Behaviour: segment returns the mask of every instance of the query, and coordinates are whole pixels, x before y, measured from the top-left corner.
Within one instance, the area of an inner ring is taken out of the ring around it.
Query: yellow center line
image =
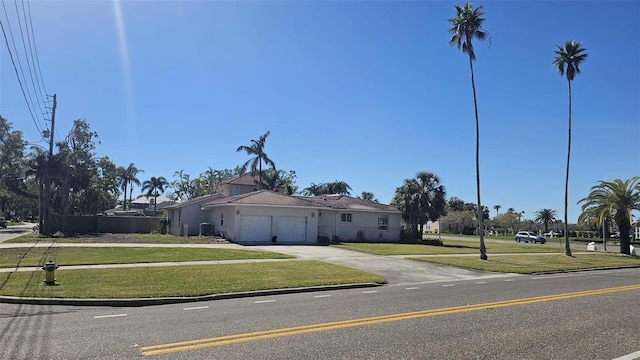
[[[426,310],[394,314],[347,320],[292,327],[210,338],[143,347],[140,348],[142,355],[156,355],[212,347],[259,340],[339,329],[397,321],[459,313],[495,308],[505,307],[550,301],[597,295],[632,290],[640,290],[640,285],[633,285],[575,292],[526,298],[476,304],[444,308]]]

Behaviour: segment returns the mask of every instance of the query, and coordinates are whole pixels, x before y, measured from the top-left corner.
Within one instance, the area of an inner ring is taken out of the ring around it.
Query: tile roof
[[[270,190],[259,190],[254,192],[242,194],[231,197],[223,197],[206,202],[202,206],[203,209],[230,204],[246,205],[281,206],[300,207],[327,208],[342,210],[364,211],[381,212],[389,212],[400,213],[400,211],[392,206],[342,195],[323,195],[312,197],[284,195]]]
[[[367,211],[400,212],[398,209],[390,205],[383,204],[372,201],[364,200],[344,195],[334,194],[327,194],[309,197],[296,196],[296,197],[309,200],[315,203],[330,207],[336,209],[356,210]]]
[[[259,177],[258,175],[254,176],[252,176],[250,172],[242,175],[231,178],[221,182],[221,184],[247,185],[253,186],[254,185],[259,181]]]
[[[328,206],[311,201],[306,198],[285,195],[269,190],[259,190],[254,192],[242,194],[231,197],[227,197],[202,204],[202,208],[205,209],[216,206],[232,204],[245,205],[261,205],[280,206],[303,207],[311,207],[315,208]]]
[[[209,194],[198,197],[183,201],[179,203],[165,207],[165,209],[175,209],[183,207],[190,204],[197,203],[203,201],[209,202],[212,201],[222,198],[226,198],[228,197],[222,194],[217,193],[215,194]]]

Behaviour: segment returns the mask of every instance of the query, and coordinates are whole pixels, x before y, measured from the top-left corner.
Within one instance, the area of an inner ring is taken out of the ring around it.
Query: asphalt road
[[[357,289],[134,308],[43,306],[0,304],[0,359],[128,359],[146,355],[167,359],[507,359],[613,359],[632,354],[629,358],[640,357],[640,269],[594,271],[549,275],[484,278],[427,283],[390,285],[371,289]],[[202,339],[201,345],[168,345],[163,355],[153,355],[153,346]]]
[[[0,243],[7,240],[14,238],[27,233],[31,232],[36,224],[22,224],[24,225],[9,226],[6,228],[0,228]]]

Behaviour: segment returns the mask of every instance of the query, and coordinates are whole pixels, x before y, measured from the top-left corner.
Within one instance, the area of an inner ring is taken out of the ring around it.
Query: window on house
[[[224,215],[222,212],[220,215],[220,226],[223,226],[224,222]]]
[[[239,192],[239,187],[237,186],[233,186],[232,191],[232,196],[234,196],[239,195],[240,191]]]
[[[352,222],[352,214],[350,213],[342,213],[341,216],[341,221],[344,222]]]
[[[378,229],[381,230],[387,230],[388,228],[388,216],[379,216],[378,219]]]

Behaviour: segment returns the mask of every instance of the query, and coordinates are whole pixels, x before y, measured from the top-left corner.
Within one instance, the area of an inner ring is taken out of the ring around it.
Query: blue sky
[[[475,203],[475,129],[468,59],[458,48],[448,46],[448,18],[455,16],[454,2],[441,1],[29,1],[41,72],[48,94],[57,93],[56,140],[63,138],[76,118],[84,118],[99,135],[98,156],[108,155],[117,165],[125,166],[132,162],[145,171],[140,180],[156,175],[174,181],[173,173],[180,169],[194,177],[208,169],[234,168],[249,159],[235,148],[271,130],[265,149],[279,169],[296,171],[300,190],[315,182],[346,181],[356,195],[363,191],[372,191],[381,202],[390,202],[396,187],[421,170],[438,174],[449,195]],[[476,43],[475,71],[480,120],[482,201],[495,215],[494,204],[524,212],[529,219],[541,208],[555,208],[562,219],[567,138],[567,82],[551,65],[556,47],[568,40],[581,41],[589,54],[573,84],[573,131],[568,220],[575,223],[580,211],[577,203],[598,180],[626,179],[640,174],[640,1],[488,1],[484,3],[485,28],[491,35],[491,42]],[[46,146],[31,118],[5,45],[0,48],[0,114],[24,132],[25,139]],[[24,59],[14,1],[6,0],[0,20],[13,29],[20,56]],[[42,129],[49,126],[37,112],[36,121]]]

